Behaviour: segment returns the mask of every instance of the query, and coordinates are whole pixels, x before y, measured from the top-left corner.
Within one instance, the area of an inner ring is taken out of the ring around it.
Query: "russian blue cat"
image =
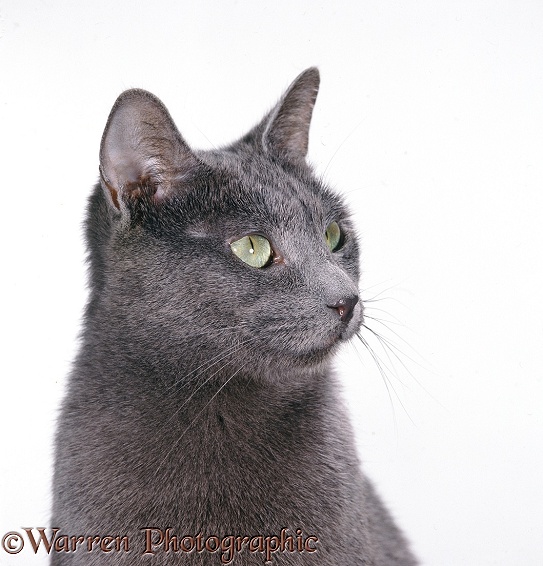
[[[70,378],[58,425],[52,525],[58,529],[52,553],[52,565],[223,564],[248,565],[258,564],[339,566],[416,564],[404,538],[361,470],[348,420],[330,364],[335,351],[358,332],[364,315],[359,293],[359,247],[350,216],[342,200],[316,177],[306,160],[310,122],[319,85],[319,72],[314,67],[302,73],[263,120],[237,142],[220,149],[197,151],[188,147],[161,101],[143,89],[123,92],[111,110],[100,148],[100,180],[89,201],[86,231],[89,252],[90,290],[79,352]]]

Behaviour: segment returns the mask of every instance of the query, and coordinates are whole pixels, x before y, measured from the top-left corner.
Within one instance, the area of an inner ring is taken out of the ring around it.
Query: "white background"
[[[318,65],[323,79],[311,132],[309,157],[320,173],[349,199],[362,239],[364,297],[380,299],[369,304],[390,329],[370,319],[373,328],[398,346],[403,364],[371,342],[382,362],[386,380],[361,346],[347,346],[338,359],[364,465],[426,565],[538,565],[543,563],[543,228],[543,4],[539,1],[288,1],[163,1],[146,2],[5,0],[0,3],[0,108],[1,352],[2,384],[1,405],[0,534],[27,526],[49,526],[52,439],[56,412],[73,355],[85,293],[84,249],[80,233],[85,203],[97,175],[99,141],[110,108],[121,90],[137,86],[151,90],[165,102],[186,139],[197,148],[233,141],[257,121],[301,70]],[[45,564],[45,556],[27,549],[13,557],[0,550],[0,565]]]

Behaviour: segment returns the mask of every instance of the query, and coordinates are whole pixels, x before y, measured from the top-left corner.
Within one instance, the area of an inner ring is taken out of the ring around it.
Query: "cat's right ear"
[[[202,165],[182,138],[167,110],[159,99],[147,91],[132,88],[119,96],[112,109],[102,139],[100,153],[100,180],[107,199],[111,206],[118,211],[126,211],[128,200],[141,198],[143,186],[151,191],[153,201],[159,203],[173,193],[175,187],[191,180],[200,172]]]

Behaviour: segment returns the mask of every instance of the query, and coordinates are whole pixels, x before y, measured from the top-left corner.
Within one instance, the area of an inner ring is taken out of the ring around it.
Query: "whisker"
[[[381,359],[376,352],[372,349],[367,340],[363,338],[360,332],[357,332],[357,336],[365,346],[374,360],[383,378],[390,386],[402,408],[409,419],[416,427],[415,423],[406,409],[401,399],[388,376],[384,370],[383,366],[389,370],[405,388],[405,385],[399,378],[396,372],[390,369]],[[362,325],[366,328],[371,331],[372,330],[364,325]],[[390,391],[388,391],[388,392],[390,397]]]
[[[407,354],[389,339],[384,337],[376,332],[375,330],[365,324],[362,325],[375,335],[379,340],[383,340],[389,347],[393,348],[398,352],[411,361],[423,369],[427,369]],[[406,340],[403,339],[397,332],[392,329],[384,322],[379,319],[372,317],[366,317],[384,326],[387,330],[393,334],[400,340],[409,348],[413,350],[416,353]]]
[[[188,373],[183,375],[183,380],[186,380],[190,377],[197,373],[201,370],[204,371],[212,367],[224,359],[229,355],[239,348],[240,348],[255,339],[253,338],[248,338],[238,343],[234,344],[227,350],[213,356]],[[173,388],[179,384],[179,380],[176,379],[176,381],[166,389],[169,390]],[[193,377],[197,379],[198,375]]]
[[[197,393],[204,386],[214,377],[228,365],[228,362],[219,367],[216,371],[209,376],[201,383],[196,388],[174,412],[163,425],[160,430],[164,430],[164,427],[171,422]],[[238,349],[253,341],[256,338],[249,338],[229,350],[217,361],[203,368],[204,364],[201,365],[202,371],[193,377],[194,382],[199,377],[207,370],[226,358],[227,358]],[[195,370],[190,374],[194,374]]]
[[[197,122],[192,121],[193,126],[198,130],[200,134],[204,137],[215,150],[219,149],[198,126],[196,123]]]
[[[323,173],[323,178],[325,177],[328,170],[332,162],[336,156],[343,146],[360,126],[365,120],[366,119],[361,119],[354,127],[340,144],[335,151],[331,157]]]
[[[397,360],[417,384],[420,387],[435,401],[442,407],[445,408],[443,404],[420,382],[410,370],[399,355],[400,354],[418,366],[427,371],[428,369],[408,355],[390,340],[379,334],[374,330],[363,323],[364,328],[371,332],[379,341],[384,349],[386,348]],[[408,343],[399,336],[397,337],[404,342],[410,347]],[[385,326],[389,331],[394,332],[391,328],[390,330],[385,324]],[[376,322],[382,322],[376,319]]]
[[[374,301],[385,293],[389,291],[398,287],[402,283],[398,283],[389,286],[382,290],[378,293],[369,299],[365,299],[365,301],[370,301],[370,302]],[[361,290],[362,293],[365,293],[367,290],[377,286],[381,284],[377,284]],[[386,297],[393,300],[395,298],[391,297]]]
[[[251,338],[232,345],[226,350],[215,355],[206,360],[194,369],[180,377],[181,374],[177,375],[172,384],[167,385],[160,377],[160,379],[164,387],[164,392],[167,393],[177,387],[181,381],[189,382],[192,381],[196,381],[200,375],[229,356],[231,354],[252,340],[254,339]],[[201,336],[206,336],[206,338],[213,338],[213,334],[210,335],[202,333]],[[235,327],[226,327],[220,330],[227,330],[230,328],[237,328]],[[197,334],[192,334],[193,337],[200,336]],[[221,336],[222,332],[217,334],[217,336]]]
[[[391,281],[389,280],[387,281],[385,281],[371,285],[362,289],[361,290],[362,293],[364,293],[371,289],[372,289],[386,283],[390,283]],[[384,291],[397,287],[397,284],[395,284],[386,289]]]
[[[219,388],[216,392],[204,406],[202,409],[191,422],[188,426],[174,442],[171,448],[161,461],[156,471],[157,474],[160,469],[169,456],[178,445],[183,437],[190,429],[195,423],[205,410],[221,391],[249,362],[246,362],[227,379]]]
[[[203,387],[227,365],[226,363],[220,367],[213,373],[204,380],[191,394],[176,411],[173,416],[179,412],[196,394],[199,390]],[[221,360],[227,357],[236,350],[233,349],[228,352],[228,354],[224,356]],[[248,340],[241,344],[240,347],[244,346],[252,340]],[[210,366],[204,369],[209,369]],[[219,362],[215,362],[213,365]],[[202,374],[204,370],[203,369]]]
[[[372,333],[372,334],[377,340],[387,358],[390,363],[390,367],[381,360],[381,362],[386,369],[394,376],[403,387],[408,388],[407,386],[400,378],[393,361],[390,356],[389,352],[386,347],[386,343],[381,341],[381,336],[376,333],[369,327],[363,324],[363,327]],[[365,341],[369,344],[367,340]]]
[[[389,386],[389,381],[379,362],[378,358],[375,354],[370,346],[360,333],[356,333],[356,335],[364,346],[366,350],[370,353],[380,373],[386,388],[389,399],[392,412],[395,433],[397,438],[398,434],[398,431],[396,414],[392,397]]]
[[[384,297],[378,298],[381,293],[371,298],[362,299],[365,304],[369,303],[385,301],[393,301],[405,307],[405,304],[397,298],[388,296]]]
[[[388,314],[384,309],[380,309],[369,306],[364,309],[364,319],[368,319],[373,320],[377,322],[386,326],[385,323],[392,324],[399,326],[405,326],[402,322],[398,320],[389,320],[381,319],[368,315],[367,312],[369,310],[373,311],[374,310]],[[392,331],[388,326],[387,328]]]

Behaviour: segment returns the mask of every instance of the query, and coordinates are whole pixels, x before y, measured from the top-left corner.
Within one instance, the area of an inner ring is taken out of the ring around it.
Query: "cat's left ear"
[[[252,132],[246,136],[245,141],[260,143],[263,150],[267,153],[281,157],[291,162],[297,162],[304,161],[307,154],[310,123],[320,83],[320,75],[317,67],[312,67],[301,73],[292,83],[276,106]]]
[[[102,187],[111,206],[120,211],[125,210],[128,200],[136,200],[142,196],[142,187],[151,190],[154,201],[159,202],[168,197],[177,186],[190,182],[200,171],[203,167],[181,136],[167,110],[160,100],[150,93],[139,89],[132,89],[120,94],[110,114],[102,139],[100,154],[100,174]]]

